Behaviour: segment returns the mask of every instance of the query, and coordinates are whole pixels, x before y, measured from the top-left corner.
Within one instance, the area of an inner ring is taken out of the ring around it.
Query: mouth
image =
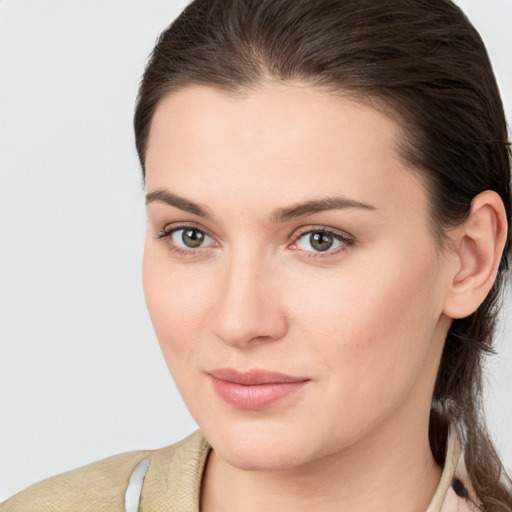
[[[299,377],[263,370],[253,370],[244,372],[229,368],[222,368],[208,372],[214,389],[218,396],[227,403],[239,409],[250,410],[257,410],[265,408],[295,393],[305,386],[311,380],[303,377]]]

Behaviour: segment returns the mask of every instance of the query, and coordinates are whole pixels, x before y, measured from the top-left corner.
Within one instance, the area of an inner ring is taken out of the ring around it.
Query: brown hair
[[[205,85],[233,93],[254,88],[268,81],[301,80],[316,86],[351,94],[384,110],[402,126],[401,152],[404,159],[425,174],[429,182],[432,222],[441,242],[446,229],[463,221],[469,212],[472,199],[483,190],[495,190],[505,205],[509,227],[511,222],[510,167],[511,157],[505,118],[498,88],[485,47],[478,33],[459,8],[448,0],[200,0],[194,0],[161,35],[145,71],[140,88],[134,120],[137,148],[143,171],[151,121],[157,105],[165,95],[192,84]],[[483,357],[491,352],[499,295],[507,265],[506,254],[510,245],[510,229],[508,242],[494,287],[475,313],[466,318],[454,320],[447,337],[434,391],[430,427],[430,442],[435,459],[441,466],[444,461],[447,426],[450,421],[456,426],[465,446],[465,463],[482,509],[489,512],[512,511],[510,482],[486,429],[481,406]]]

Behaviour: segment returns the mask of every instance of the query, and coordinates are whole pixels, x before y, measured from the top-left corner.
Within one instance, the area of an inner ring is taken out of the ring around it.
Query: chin
[[[281,447],[278,449],[268,448],[265,446],[255,446],[247,445],[240,447],[237,445],[221,445],[216,451],[221,458],[232,466],[245,471],[275,471],[292,469],[309,461],[300,446],[292,449],[285,447]]]
[[[322,455],[310,445],[306,441],[312,442],[309,434],[305,440],[296,432],[291,431],[290,426],[268,425],[256,425],[252,424],[221,429],[203,430],[203,432],[220,458],[237,468],[248,471],[270,470],[282,470],[297,467]]]

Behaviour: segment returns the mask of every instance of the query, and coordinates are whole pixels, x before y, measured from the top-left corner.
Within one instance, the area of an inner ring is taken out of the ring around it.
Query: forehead
[[[170,187],[179,194],[194,192],[198,201],[209,202],[219,200],[211,195],[223,191],[224,202],[233,196],[248,199],[259,196],[260,208],[270,201],[275,208],[277,199],[287,202],[314,196],[341,194],[379,206],[387,202],[402,202],[405,209],[413,189],[422,206],[425,201],[425,188],[417,172],[411,171],[401,159],[397,146],[400,130],[395,122],[375,109],[351,99],[299,83],[269,84],[249,93],[233,96],[209,87],[191,86],[166,96],[156,109],[150,132],[146,161],[147,183],[148,190]]]

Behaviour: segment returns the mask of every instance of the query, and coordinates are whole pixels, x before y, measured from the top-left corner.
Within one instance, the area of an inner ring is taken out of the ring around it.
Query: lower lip
[[[309,381],[267,383],[255,385],[244,385],[218,379],[212,376],[211,378],[215,392],[227,403],[239,409],[254,410],[262,409],[271,405],[280,400],[293,394],[303,387]]]

